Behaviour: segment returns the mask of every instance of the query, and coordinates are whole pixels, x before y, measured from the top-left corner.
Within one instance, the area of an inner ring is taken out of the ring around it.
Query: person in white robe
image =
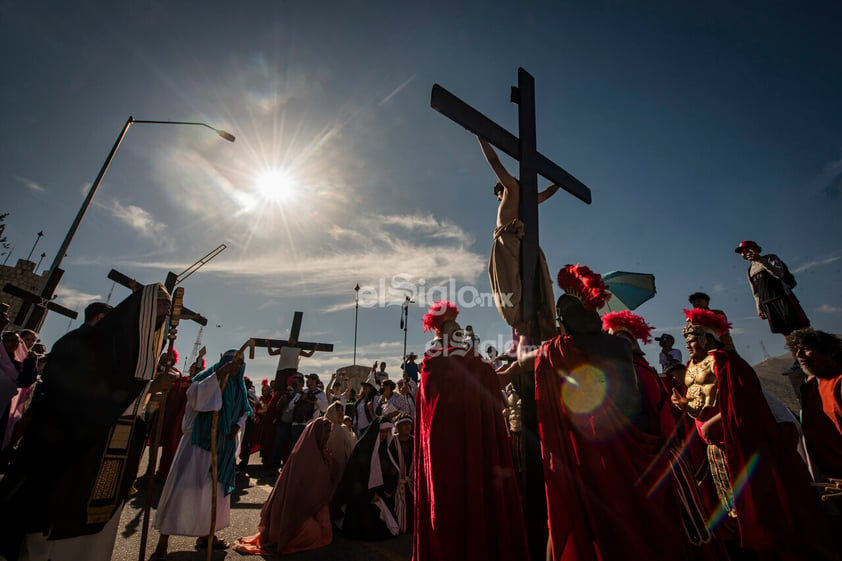
[[[216,536],[209,536],[211,523],[212,501],[211,460],[209,428],[212,412],[218,412],[218,453],[217,503],[215,526],[216,531],[230,526],[230,494],[234,487],[236,455],[242,430],[250,411],[243,376],[246,367],[241,357],[234,361],[235,351],[225,353],[217,364],[196,376],[187,391],[187,403],[182,424],[183,434],[160,498],[153,525],[161,534],[151,559],[166,559],[169,535],[197,536],[197,547],[205,547],[209,538],[214,539],[214,549],[225,549],[229,545]],[[228,376],[224,391],[219,385]]]

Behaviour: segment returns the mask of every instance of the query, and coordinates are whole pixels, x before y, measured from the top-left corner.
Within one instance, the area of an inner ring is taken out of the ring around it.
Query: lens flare
[[[605,374],[599,369],[589,364],[583,364],[570,371],[564,376],[565,382],[562,387],[562,393],[561,398],[567,410],[575,414],[582,414],[589,413],[601,405],[605,398],[607,391],[607,380]]]

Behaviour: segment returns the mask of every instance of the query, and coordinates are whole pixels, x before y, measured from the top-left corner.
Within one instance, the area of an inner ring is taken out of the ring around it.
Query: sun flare
[[[281,169],[272,169],[261,173],[257,177],[255,183],[256,194],[265,201],[278,204],[288,204],[296,201],[299,187],[298,183],[294,176],[288,171]]]

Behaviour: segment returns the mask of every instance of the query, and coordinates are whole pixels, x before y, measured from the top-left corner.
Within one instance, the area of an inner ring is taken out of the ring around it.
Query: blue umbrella
[[[654,275],[621,271],[612,271],[601,276],[603,280],[609,288],[612,295],[604,307],[599,310],[603,313],[614,311],[633,310],[654,296],[656,292]]]

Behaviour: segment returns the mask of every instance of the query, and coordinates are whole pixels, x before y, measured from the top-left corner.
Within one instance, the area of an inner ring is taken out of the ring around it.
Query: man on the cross
[[[276,371],[276,384],[281,384],[280,388],[289,385],[289,378],[297,373],[301,357],[312,357],[316,349],[306,351],[297,346],[298,342],[296,336],[290,335],[287,345],[283,345],[276,349],[272,349],[269,340],[266,340],[267,351],[270,356],[275,356],[280,355]]]
[[[496,153],[488,142],[481,137],[477,137],[484,155],[498,179],[494,187],[494,192],[499,202],[494,238],[489,265],[489,274],[492,290],[498,310],[504,320],[520,334],[526,334],[526,323],[522,317],[521,300],[520,248],[524,233],[524,226],[519,217],[520,187],[518,180],[511,176],[501,163]],[[543,252],[539,249],[539,291],[537,309],[537,335],[540,340],[550,339],[557,333],[555,326],[553,287]],[[560,187],[554,184],[538,194],[538,204],[542,203],[554,194]]]

